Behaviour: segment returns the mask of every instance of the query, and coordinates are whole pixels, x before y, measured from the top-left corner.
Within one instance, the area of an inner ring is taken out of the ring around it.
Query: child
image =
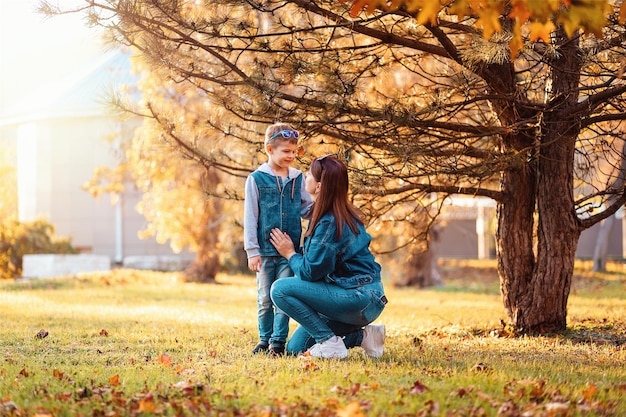
[[[287,124],[277,123],[266,128],[264,145],[269,160],[247,177],[245,187],[244,216],[244,248],[247,254],[249,268],[256,273],[258,292],[258,322],[260,341],[253,350],[254,354],[266,352],[273,356],[284,354],[285,344],[289,329],[289,318],[281,311],[275,308],[270,297],[270,287],[277,279],[293,275],[287,261],[279,254],[269,240],[271,229],[277,228],[288,234],[296,248],[300,246],[301,230],[301,217],[307,216],[312,204],[311,196],[306,192],[302,172],[290,166],[296,156],[299,133]]]

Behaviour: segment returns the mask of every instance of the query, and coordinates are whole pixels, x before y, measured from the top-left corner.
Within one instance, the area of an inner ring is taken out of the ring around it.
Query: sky
[[[32,93],[62,79],[76,70],[76,68],[103,54],[105,50],[102,45],[98,32],[94,29],[86,26],[82,16],[77,14],[47,17],[35,11],[40,0],[0,0],[0,113],[10,108],[11,104]],[[76,0],[51,0],[64,6],[83,3]]]

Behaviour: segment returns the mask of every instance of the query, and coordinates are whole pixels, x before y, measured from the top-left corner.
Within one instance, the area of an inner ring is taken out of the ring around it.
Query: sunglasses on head
[[[268,142],[273,140],[280,136],[284,138],[291,138],[289,137],[298,138],[300,133],[294,130],[283,130],[278,132],[269,138]]]
[[[333,156],[331,157],[336,157],[336,154],[329,153],[331,154],[327,154],[323,156],[317,158],[316,157],[317,161],[321,162],[327,158]]]

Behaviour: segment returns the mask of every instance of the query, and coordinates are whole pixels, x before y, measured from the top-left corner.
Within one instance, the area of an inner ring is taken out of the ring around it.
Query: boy
[[[283,355],[289,330],[289,317],[274,307],[270,297],[270,287],[277,279],[293,275],[286,259],[279,254],[269,240],[271,230],[276,227],[289,234],[296,248],[300,246],[301,229],[301,217],[306,217],[312,204],[311,196],[306,192],[302,172],[290,166],[296,156],[299,133],[289,125],[277,122],[266,129],[264,145],[269,160],[247,177],[245,187],[244,216],[244,248],[247,254],[249,268],[256,273],[258,294],[258,323],[260,340],[253,350],[254,354],[266,352],[273,356]]]

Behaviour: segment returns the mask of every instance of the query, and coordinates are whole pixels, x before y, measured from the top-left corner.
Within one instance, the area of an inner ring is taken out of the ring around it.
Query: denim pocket
[[[370,293],[371,301],[361,312],[362,319],[368,324],[374,321],[381,314],[385,307],[386,303],[386,297],[382,294],[377,291]]]

